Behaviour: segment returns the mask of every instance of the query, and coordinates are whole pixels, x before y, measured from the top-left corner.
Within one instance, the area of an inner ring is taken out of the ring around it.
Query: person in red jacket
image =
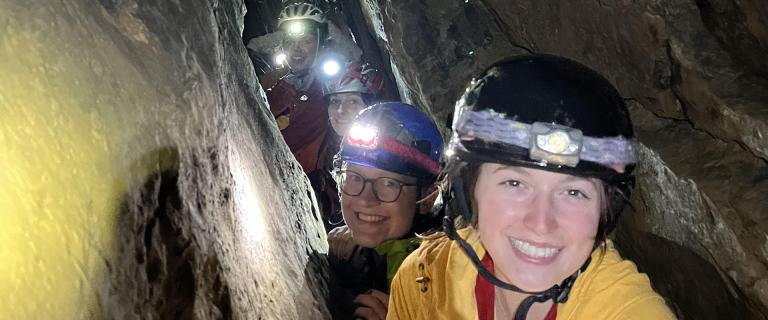
[[[251,39],[248,44],[248,49],[260,82],[265,89],[270,109],[289,148],[302,167],[305,173],[309,174],[323,167],[323,158],[320,154],[323,141],[330,131],[325,100],[322,93],[322,82],[326,81],[317,73],[319,62],[335,61],[337,66],[349,61],[360,59],[361,51],[350,37],[325,18],[325,13],[314,5],[304,2],[287,4],[281,12],[278,22],[278,31]],[[331,55],[336,59],[328,59]]]
[[[327,23],[324,13],[314,5],[307,3],[295,3],[285,7],[281,13],[277,27],[287,36],[283,39],[282,46],[286,57],[284,63],[288,65],[290,72],[282,78],[266,92],[271,111],[275,118],[287,145],[306,173],[310,173],[323,166],[319,154],[322,143],[328,129],[328,117],[325,101],[322,94],[322,85],[312,69],[327,33]]]

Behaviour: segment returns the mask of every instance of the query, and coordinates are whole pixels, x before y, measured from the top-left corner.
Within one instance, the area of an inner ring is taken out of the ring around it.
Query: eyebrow
[[[495,173],[501,171],[507,170],[512,171],[518,173],[522,175],[530,176],[529,172],[517,166],[501,165],[493,171]],[[582,177],[573,175],[569,175],[561,181],[565,182],[584,181],[590,183],[597,188],[599,187],[597,182],[590,178]],[[531,169],[534,170],[541,170],[539,169]]]
[[[521,167],[506,165],[501,165],[492,172],[494,173],[506,170],[514,171],[515,172],[526,176],[530,175],[528,172],[520,168]]]

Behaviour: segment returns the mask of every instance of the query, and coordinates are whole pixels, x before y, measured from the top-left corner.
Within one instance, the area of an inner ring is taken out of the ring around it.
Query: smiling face
[[[328,110],[331,126],[337,134],[343,136],[351,124],[357,114],[366,107],[362,97],[359,93],[338,93],[330,96],[329,101]]]
[[[602,182],[595,180],[541,170],[487,163],[481,165],[474,191],[480,237],[484,246],[493,259],[496,272],[501,279],[529,291],[545,290],[561,282],[580,268],[592,252],[599,221],[603,192]]]
[[[341,197],[342,214],[347,225],[352,232],[354,242],[362,247],[374,248],[386,240],[397,239],[405,235],[411,228],[417,208],[417,186],[403,186],[399,196],[396,201],[387,203],[378,200],[374,194],[371,183],[366,183],[362,193],[357,196],[350,196],[342,192]],[[379,169],[352,164],[348,164],[344,170],[355,173],[361,177],[369,180],[384,177],[393,179],[406,183],[416,183],[415,178]]]
[[[292,37],[287,37],[283,42],[283,48],[287,56],[287,60],[286,61],[292,70],[297,71],[304,71],[309,69],[313,65],[318,48],[318,36],[316,30],[311,30],[300,36]]]

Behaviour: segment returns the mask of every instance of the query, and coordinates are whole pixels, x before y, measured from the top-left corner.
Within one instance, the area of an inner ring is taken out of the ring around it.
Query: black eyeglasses
[[[381,177],[374,179],[368,179],[355,172],[345,170],[340,172],[341,189],[344,194],[351,196],[358,196],[363,192],[367,183],[370,182],[372,186],[373,193],[377,200],[384,202],[395,202],[399,197],[403,186],[416,186],[416,183],[406,183],[393,178]]]

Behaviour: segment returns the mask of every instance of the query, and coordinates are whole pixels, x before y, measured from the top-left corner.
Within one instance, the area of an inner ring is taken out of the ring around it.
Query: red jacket
[[[315,80],[307,91],[302,92],[298,91],[284,80],[280,81],[266,92],[271,111],[277,122],[283,136],[292,153],[301,165],[305,173],[310,173],[324,166],[323,159],[319,154],[323,140],[326,135],[329,125],[327,106],[323,97],[320,81]]]

